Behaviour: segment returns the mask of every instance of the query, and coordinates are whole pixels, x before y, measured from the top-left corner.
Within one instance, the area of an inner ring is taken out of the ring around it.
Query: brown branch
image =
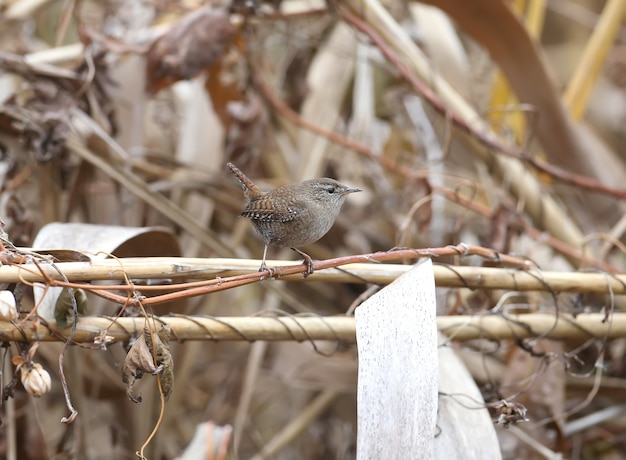
[[[424,83],[414,75],[380,36],[363,20],[346,9],[340,6],[337,10],[342,19],[369,37],[372,42],[376,45],[385,57],[398,71],[401,76],[413,89],[425,99],[438,111],[453,122],[456,126],[477,139],[487,147],[528,163],[539,170],[562,182],[616,197],[620,199],[626,199],[626,190],[608,186],[594,179],[576,174],[544,161],[531,155],[525,150],[515,146],[505,144],[495,137],[490,136],[471,127],[458,113],[450,111],[443,101]]]
[[[113,259],[120,271],[120,276],[127,285],[105,286],[92,286],[87,284],[70,282],[68,275],[61,271],[59,264],[46,265],[37,263],[40,274],[47,286],[54,286],[75,289],[84,289],[112,302],[125,305],[146,306],[208,294],[249,284],[268,278],[280,278],[307,272],[307,266],[303,264],[280,266],[273,266],[262,272],[255,272],[223,278],[219,277],[210,280],[175,286],[179,291],[149,298],[135,294],[138,288],[129,281],[129,276],[124,268],[123,259]],[[496,252],[490,249],[461,243],[455,246],[419,249],[401,249],[375,253],[349,256],[314,262],[313,266],[315,271],[358,263],[393,261],[450,256],[467,256],[474,255],[502,266],[519,268],[525,270],[533,268],[533,264],[527,260]],[[172,285],[150,287],[146,286],[146,290],[173,290]],[[133,296],[115,294],[109,290],[124,290],[132,292]],[[36,280],[25,280],[19,271],[21,282],[29,283]],[[30,270],[26,272],[34,276],[34,271]],[[113,278],[108,272],[108,279]]]
[[[594,267],[603,271],[614,274],[622,273],[623,269],[617,267],[609,263],[597,259],[587,255],[582,251],[558,239],[546,232],[540,230],[528,224],[524,223],[524,231],[534,240],[538,242],[549,246],[554,250],[563,255],[571,261],[577,261],[583,266]],[[470,199],[464,197],[455,190],[438,186],[432,186],[433,190],[443,195],[446,199],[489,219],[494,218],[494,213],[492,209],[485,205],[474,200]]]
[[[378,154],[365,145],[349,139],[338,133],[324,129],[304,119],[276,96],[266,83],[256,76],[255,81],[256,86],[263,96],[274,108],[286,118],[296,124],[337,144],[347,148],[376,162],[388,170],[407,178],[424,178],[427,173],[418,173],[400,165],[386,157]],[[612,273],[617,273],[621,270],[611,265],[586,256],[580,251],[563,242],[528,225],[527,230],[533,238],[543,240],[554,249],[573,260],[578,260],[589,266],[593,266]],[[464,200],[457,194],[448,189],[430,184],[434,191],[441,193],[449,199],[453,201],[469,203],[471,200]],[[453,116],[446,108],[445,116]],[[529,161],[535,162],[540,160],[531,158]]]
[[[404,167],[384,156],[376,154],[373,150],[361,143],[351,140],[340,134],[333,131],[327,130],[303,118],[280,99],[274,93],[266,83],[258,76],[259,72],[255,72],[254,80],[255,86],[263,96],[274,108],[286,118],[296,124],[318,135],[323,137],[336,144],[347,148],[378,163],[388,170],[399,174],[407,178],[422,177],[408,168]]]

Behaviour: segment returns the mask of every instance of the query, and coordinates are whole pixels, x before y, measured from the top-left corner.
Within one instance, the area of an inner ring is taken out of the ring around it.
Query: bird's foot
[[[268,267],[265,262],[266,261],[263,261],[258,271],[261,272],[268,272],[268,278],[272,280],[275,276],[276,269]],[[261,281],[262,281],[266,278],[264,277],[265,276],[261,277]]]
[[[309,257],[310,258],[304,260],[303,263],[307,268],[307,269],[303,274],[304,278],[306,278],[314,272],[313,262],[311,258]]]
[[[295,251],[301,255],[304,259],[303,263],[307,268],[307,269],[303,274],[304,278],[308,277],[310,275],[314,272],[313,259],[307,254],[295,248],[291,248]]]

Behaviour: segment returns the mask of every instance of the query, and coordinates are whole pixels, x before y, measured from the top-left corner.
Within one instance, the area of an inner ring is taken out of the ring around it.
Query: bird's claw
[[[269,276],[267,277],[272,280],[275,276],[276,269],[268,267],[265,262],[266,261],[263,261],[261,266],[258,271],[263,272],[267,271]],[[266,278],[262,276],[261,280],[262,281]]]
[[[313,261],[311,257],[301,252],[301,256],[302,254],[304,258],[303,264],[307,267],[307,269],[303,274],[304,278],[306,278],[314,272],[314,270]]]
[[[313,261],[309,259],[309,260],[304,259],[303,263],[307,268],[307,269],[303,274],[304,278],[306,278],[314,272]]]

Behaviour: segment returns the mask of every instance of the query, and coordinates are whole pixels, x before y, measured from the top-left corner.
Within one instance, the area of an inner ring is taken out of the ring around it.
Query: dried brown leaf
[[[159,368],[163,369],[159,371],[161,375],[161,388],[166,401],[169,397],[173,388],[174,379],[173,370],[173,361],[169,346],[169,336],[171,331],[171,327],[167,325],[163,325],[159,330],[157,335],[145,334],[149,331],[144,330],[144,336],[146,336],[146,341],[149,347],[152,349],[152,338],[154,337],[155,341],[156,355],[156,362]]]
[[[127,394],[130,399],[137,403],[141,403],[141,396],[134,393],[134,386],[137,380],[142,378],[143,374],[147,372],[153,375],[161,374],[161,386],[163,394],[166,400],[168,399],[173,387],[173,362],[169,348],[169,336],[170,330],[169,326],[162,326],[157,335],[152,333],[147,325],[143,333],[132,346],[127,355],[122,370],[122,380],[127,386]],[[156,350],[153,355],[153,339]]]
[[[150,93],[154,94],[180,80],[193,78],[204,69],[219,60],[234,41],[236,29],[230,22],[229,17],[225,12],[206,7],[189,14],[153,43],[147,53],[147,88]]]

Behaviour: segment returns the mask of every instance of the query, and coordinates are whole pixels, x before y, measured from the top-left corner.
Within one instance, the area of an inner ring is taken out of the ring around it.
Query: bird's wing
[[[276,209],[274,205],[269,201],[265,200],[260,200],[249,203],[241,214],[241,216],[246,217],[252,220],[261,221],[286,222],[298,220],[302,213],[302,207],[297,202],[293,202],[280,207],[280,209]]]

